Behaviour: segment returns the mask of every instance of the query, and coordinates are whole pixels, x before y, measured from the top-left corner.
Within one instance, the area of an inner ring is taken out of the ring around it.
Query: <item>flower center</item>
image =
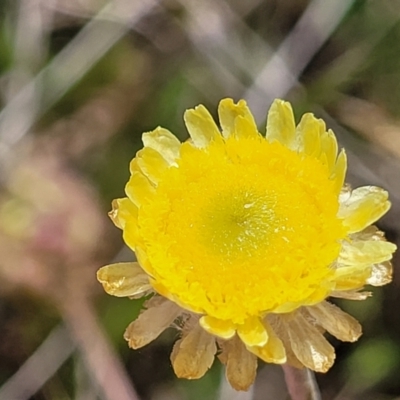
[[[191,310],[240,324],[247,318],[284,307],[289,304],[309,304],[327,296],[332,264],[339,254],[340,246],[339,241],[346,235],[341,222],[337,217],[338,199],[326,168],[318,159],[294,152],[276,142],[271,144],[262,138],[237,139],[232,137],[222,142],[213,142],[205,149],[194,148],[190,143],[183,143],[178,166],[169,168],[157,188],[154,198],[140,208],[138,219],[139,230],[146,247],[146,254],[153,269],[155,281],[183,306]]]
[[[228,260],[254,257],[259,248],[265,246],[269,237],[278,226],[278,222],[274,211],[272,194],[259,193],[251,189],[235,189],[231,192],[219,194],[216,198],[211,198],[203,211],[200,238],[201,246],[208,247]]]

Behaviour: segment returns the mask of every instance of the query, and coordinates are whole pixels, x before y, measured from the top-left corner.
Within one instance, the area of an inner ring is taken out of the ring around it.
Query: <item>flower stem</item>
[[[300,369],[295,368],[286,364],[282,366],[284,372],[285,380],[287,385],[288,391],[292,400],[321,400],[321,397],[319,389],[315,379],[314,373],[306,368]]]

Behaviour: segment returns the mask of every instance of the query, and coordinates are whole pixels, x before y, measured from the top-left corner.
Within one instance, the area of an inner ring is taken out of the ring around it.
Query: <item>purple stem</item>
[[[315,380],[314,373],[306,368],[300,369],[284,364],[282,367],[284,372],[285,380],[287,385],[288,391],[292,400],[321,400],[321,396],[317,384]]]

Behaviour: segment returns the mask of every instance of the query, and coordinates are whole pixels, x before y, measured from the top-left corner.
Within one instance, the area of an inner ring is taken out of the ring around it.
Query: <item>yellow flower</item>
[[[98,271],[98,278],[107,293],[117,296],[139,297],[154,294],[145,304],[144,311],[126,330],[125,337],[131,347],[137,349],[155,339],[164,330],[172,324],[182,332],[170,356],[177,376],[192,379],[200,378],[211,365],[216,354],[225,365],[228,380],[237,390],[245,390],[254,382],[258,357],[269,363],[286,364],[326,372],[334,362],[334,349],[322,334],[327,331],[342,341],[355,341],[362,334],[358,321],[325,300],[330,296],[362,301],[370,294],[359,290],[366,284],[378,286],[390,282],[392,270],[390,260],[396,247],[384,239],[383,233],[371,225],[390,209],[387,192],[377,187],[368,186],[352,190],[344,184],[347,160],[343,149],[339,154],[335,136],[322,121],[306,113],[296,127],[290,103],[279,100],[274,101],[269,112],[265,138],[259,133],[254,119],[244,100],[236,104],[230,99],[223,99],[218,108],[221,131],[203,105],[186,111],[184,119],[191,138],[182,144],[170,131],[160,127],[143,135],[144,147],[130,163],[131,176],[126,188],[127,197],[115,200],[110,215],[116,226],[122,229],[125,242],[136,254],[139,263],[123,263],[105,266]]]

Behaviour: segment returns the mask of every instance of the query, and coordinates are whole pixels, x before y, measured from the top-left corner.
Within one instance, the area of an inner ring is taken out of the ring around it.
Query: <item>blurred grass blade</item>
[[[297,84],[298,78],[308,64],[322,46],[335,30],[355,0],[313,0],[308,6],[290,33],[284,40],[275,53],[256,78],[253,84],[246,92],[244,97],[248,102],[256,119],[260,118],[264,115],[265,111],[274,98],[279,98],[285,96],[291,88]]]
[[[157,4],[157,0],[136,1],[134,2],[123,0],[109,2],[50,63],[7,104],[0,114],[0,157],[7,157],[10,150],[29,130],[34,122],[53,105],[74,85],[80,80],[83,76],[110,48],[130,30],[132,25],[136,23]],[[35,98],[34,93],[43,93],[41,106],[35,109],[35,115],[28,119],[20,119],[20,112],[31,106],[31,100]]]
[[[49,335],[31,356],[20,368],[0,389],[0,399],[26,400],[32,397],[56,372],[61,366],[71,355],[76,346],[70,338],[67,330],[64,325],[58,325]]]

